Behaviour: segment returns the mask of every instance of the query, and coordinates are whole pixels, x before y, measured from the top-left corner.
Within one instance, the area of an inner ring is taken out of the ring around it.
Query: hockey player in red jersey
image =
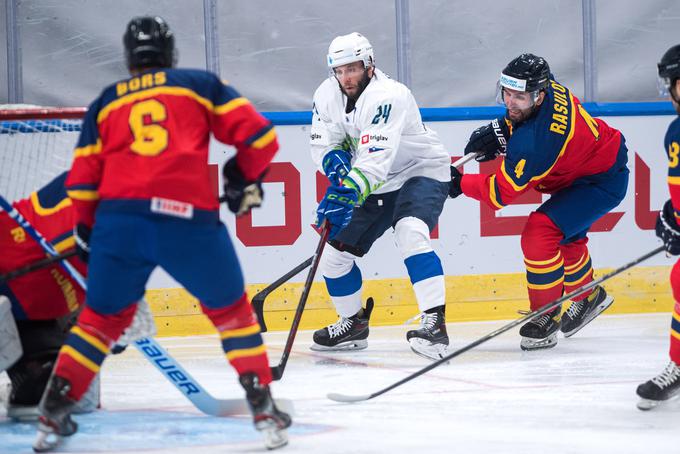
[[[209,183],[208,148],[211,132],[217,140],[236,147],[236,154],[223,168],[225,193],[230,209],[239,215],[262,203],[261,180],[279,146],[272,125],[254,109],[250,102],[212,73],[200,70],[175,69],[174,37],[165,21],[158,17],[137,17],[128,24],[123,40],[131,77],[108,86],[88,108],[66,185],[76,210],[78,251],[89,261],[87,304],[60,353],[54,371],[40,405],[41,415],[36,450],[52,449],[60,437],[74,434],[78,427],[69,415],[108,354],[111,346],[130,322],[151,271],[160,265],[200,301],[202,310],[218,330],[227,359],[237,371],[253,415],[255,428],[264,432],[267,448],[274,449],[287,444],[286,428],[292,423],[290,417],[277,409],[270,395],[271,371],[259,327],[246,294],[242,272],[226,227],[219,220],[219,202]]]
[[[84,301],[84,291],[56,264],[43,268],[5,282],[0,282],[0,304],[3,308],[0,318],[0,372],[6,370],[11,382],[11,388],[7,405],[7,413],[10,418],[24,420],[37,418],[37,407],[59,351],[75,318],[75,314]],[[29,221],[59,253],[72,251],[76,246],[73,236],[74,216],[72,204],[64,189],[65,172],[25,199],[20,200],[12,204],[23,217]],[[0,215],[0,274],[4,274],[45,258],[45,251],[3,210]],[[79,407],[79,411],[92,411],[98,401],[98,386],[94,386],[90,395]],[[76,257],[67,260],[83,274],[86,270],[85,264]],[[16,345],[16,349],[10,349],[9,345]]]
[[[671,319],[669,363],[659,375],[638,386],[637,394],[641,398],[637,406],[642,410],[648,410],[680,393],[680,259],[672,268],[670,279],[675,303]],[[676,117],[670,124],[665,136],[664,145],[668,159],[668,185],[671,197],[664,205],[656,224],[656,235],[663,240],[667,252],[672,255],[680,255],[680,172],[680,117]],[[658,65],[658,72],[662,93],[670,98],[676,111],[680,116],[680,45],[675,45],[666,51]]]
[[[522,54],[510,62],[502,72],[499,81],[499,96],[506,107],[506,115],[474,131],[464,153],[480,153],[476,160],[485,161],[506,153],[499,169],[490,175],[474,174],[461,175],[455,167],[451,167],[452,178],[450,197],[456,197],[462,193],[485,203],[495,209],[500,209],[531,188],[552,196],[530,215],[521,236],[531,310],[535,311],[562,296],[592,281],[593,271],[587,244],[587,233],[594,222],[618,205],[625,196],[628,182],[627,149],[622,134],[599,119],[592,118],[571,91],[553,79],[546,60],[531,54]],[[560,320],[560,308],[530,320],[520,330],[522,350],[530,350],[555,347],[560,326],[566,338],[574,334],[612,304],[613,300],[600,285],[576,298]]]

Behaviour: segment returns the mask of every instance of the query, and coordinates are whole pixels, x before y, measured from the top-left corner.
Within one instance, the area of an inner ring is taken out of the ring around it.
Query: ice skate
[[[292,424],[292,419],[288,414],[279,410],[271,396],[269,386],[260,384],[257,376],[252,373],[242,375],[239,379],[241,384],[246,391],[246,399],[253,415],[253,420],[256,430],[261,431],[264,437],[265,447],[271,450],[279,448],[287,445],[288,441],[287,433],[286,429]]]
[[[448,350],[449,340],[445,323],[445,318],[442,305],[437,312],[431,313],[425,312],[421,314],[421,327],[416,330],[411,330],[407,332],[406,337],[413,352],[428,359],[435,360],[441,359],[446,355]]]
[[[46,391],[41,400],[39,406],[40,413],[37,438],[33,445],[34,452],[46,452],[55,449],[61,441],[62,437],[73,435],[77,430],[77,425],[71,418],[71,414],[76,402],[67,396],[71,388],[71,384],[67,379],[57,376],[52,376],[48,383]]]
[[[341,317],[337,322],[315,332],[313,336],[313,343],[309,349],[316,351],[330,351],[359,350],[367,348],[367,340],[369,333],[369,322],[374,303],[372,298],[368,298],[365,308],[361,310],[356,314],[350,317]]]
[[[560,306],[543,315],[535,317],[521,327],[519,333],[522,337],[520,347],[524,351],[553,348],[557,343],[557,332],[560,327]]]
[[[649,410],[664,402],[680,396],[680,366],[671,360],[662,373],[648,381],[638,386],[637,391],[638,396],[641,398],[636,407],[641,410]]]
[[[597,286],[593,292],[586,298],[580,301],[572,302],[568,309],[562,317],[561,329],[565,337],[570,337],[580,330],[606,309],[613,303],[613,297],[609,296],[601,286]]]

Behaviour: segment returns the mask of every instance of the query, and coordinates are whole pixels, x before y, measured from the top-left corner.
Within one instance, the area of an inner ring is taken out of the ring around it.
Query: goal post
[[[22,105],[0,105],[0,193],[9,201],[27,197],[30,192],[38,189],[60,173],[70,168],[74,148],[82,126],[82,119],[86,113],[86,108],[52,108]]]

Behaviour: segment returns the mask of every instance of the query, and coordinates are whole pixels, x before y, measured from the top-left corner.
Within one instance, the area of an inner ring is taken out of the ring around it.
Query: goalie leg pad
[[[22,356],[23,351],[17,327],[11,308],[11,303],[8,298],[4,296],[0,296],[0,372],[8,369]]]
[[[261,384],[266,385],[272,381],[271,369],[268,360],[266,347],[261,336],[259,324],[245,292],[237,302],[225,308],[213,309],[201,304],[202,311],[209,318],[220,334],[223,349],[228,360],[240,376],[249,373],[256,374]]]

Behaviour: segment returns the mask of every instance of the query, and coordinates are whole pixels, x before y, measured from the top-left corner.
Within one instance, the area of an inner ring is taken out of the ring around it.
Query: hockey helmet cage
[[[336,37],[331,43],[328,50],[327,60],[327,64],[330,69],[357,61],[363,61],[365,69],[374,65],[374,57],[373,48],[367,38],[356,32]]]
[[[123,39],[125,50],[126,62],[129,69],[133,69],[157,67],[173,67],[176,62],[176,55],[173,34],[165,20],[157,16],[143,16],[133,18],[128,24]]]

